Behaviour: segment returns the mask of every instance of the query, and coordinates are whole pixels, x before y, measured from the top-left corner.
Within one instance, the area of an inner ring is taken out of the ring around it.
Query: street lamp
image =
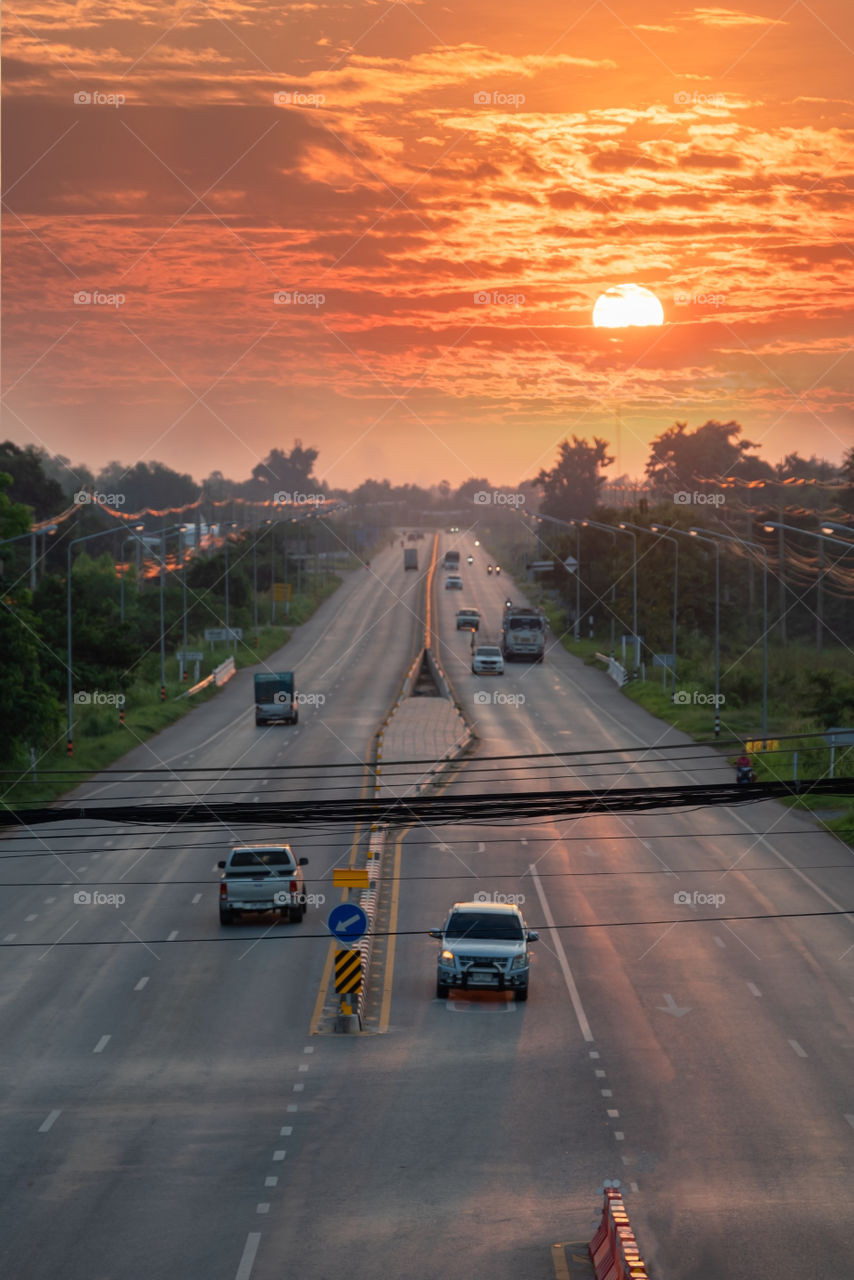
[[[784,531],[818,539],[819,543],[816,608],[816,645],[820,652],[822,645],[823,613],[824,542],[830,542],[848,549],[854,548],[854,543],[828,534],[827,530],[847,529],[846,526],[825,523],[819,532],[802,529],[782,522],[769,522],[764,523],[762,527],[767,532],[779,532],[781,549],[779,567],[780,578],[782,583],[785,567],[783,549],[783,539]],[[785,588],[783,588],[783,598],[785,598]]]
[[[237,521],[230,521],[225,523],[221,526],[224,531],[225,573],[225,622],[229,640],[231,640],[230,617],[229,563],[229,531],[237,527]]]
[[[768,593],[767,589],[768,567],[767,551],[762,544],[715,531],[701,530],[710,538],[715,538],[742,546],[748,546],[758,551],[762,557],[763,581],[763,612],[762,635],[763,642],[762,661],[762,738],[764,748],[767,742],[768,672]],[[695,534],[692,528],[691,535]]]
[[[73,695],[72,652],[73,627],[72,620],[72,549],[74,545],[99,537],[114,533],[116,529],[105,529],[69,541],[67,548],[67,702],[67,756],[72,758],[73,750],[72,717]]]
[[[671,690],[671,702],[675,701],[676,681],[677,676],[676,669],[678,598],[678,575],[679,571],[678,540],[664,531],[659,524],[652,523],[650,528],[659,538],[671,542],[674,548],[673,604],[672,609],[672,667]]]
[[[618,527],[632,537],[633,541],[633,626],[635,658],[634,662],[635,672],[638,668],[640,660],[638,629],[637,594],[637,535],[630,530],[626,522],[620,522]]]
[[[55,533],[58,526],[54,523],[37,528],[31,528],[28,532],[0,541],[0,545],[5,545],[30,537],[30,590],[35,592],[36,584],[36,538],[38,533],[51,534]]]
[[[610,534],[613,540],[614,562],[612,574],[610,608],[610,656],[613,660],[615,656],[616,586],[615,576],[616,572],[616,552],[617,530],[610,526],[603,524],[596,524],[587,519],[581,521],[581,527],[593,526]]]
[[[703,536],[697,528],[691,528],[688,535],[713,546],[715,553],[715,631],[714,635],[715,673],[715,703],[714,736],[718,738],[720,729],[720,650],[719,646],[720,632],[720,586],[719,563],[719,541],[714,538]]]

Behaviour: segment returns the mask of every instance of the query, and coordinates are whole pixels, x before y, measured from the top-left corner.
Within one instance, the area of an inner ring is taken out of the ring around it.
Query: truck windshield
[[[522,940],[523,936],[522,926],[518,916],[510,913],[498,915],[490,913],[479,914],[458,912],[451,915],[445,933],[446,937],[500,940]]]
[[[543,620],[535,616],[530,617],[515,617],[509,620],[509,630],[543,630]]]

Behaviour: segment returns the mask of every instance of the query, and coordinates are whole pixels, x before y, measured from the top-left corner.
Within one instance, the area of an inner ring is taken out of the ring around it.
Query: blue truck
[[[294,724],[298,722],[298,711],[293,672],[257,673],[254,678],[255,708],[255,724],[288,723]]]

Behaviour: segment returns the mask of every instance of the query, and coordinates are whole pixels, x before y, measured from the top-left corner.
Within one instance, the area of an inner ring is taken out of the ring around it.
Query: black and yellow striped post
[[[342,949],[335,952],[335,990],[340,998],[340,1007],[338,1025],[339,1030],[349,1031],[360,1029],[360,1019],[353,1006],[352,998],[360,993],[362,986],[362,953],[358,950]]]

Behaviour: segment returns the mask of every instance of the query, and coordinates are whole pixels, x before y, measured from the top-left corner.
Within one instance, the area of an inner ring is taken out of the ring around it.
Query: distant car
[[[439,999],[447,998],[450,988],[512,990],[517,1001],[527,1001],[530,960],[528,944],[538,940],[538,933],[527,929],[519,908],[515,905],[473,901],[454,904],[442,929],[430,930],[430,936],[441,940],[437,968],[436,994]]]
[[[478,645],[474,650],[472,658],[472,672],[476,674],[493,674],[500,675],[504,673],[504,660],[500,648],[496,645]]]
[[[408,534],[408,541],[417,541],[419,536],[416,532],[412,532]]]
[[[445,581],[445,589],[456,589],[463,590],[463,583],[462,578],[456,575],[448,575]]]
[[[464,630],[475,632],[479,629],[480,621],[480,613],[475,609],[470,609],[464,608],[457,611],[456,618],[456,627],[457,631]]]
[[[308,861],[306,857],[296,858],[288,844],[244,846],[233,848],[227,860],[218,862],[218,866],[222,871],[219,907],[220,923],[225,926],[233,924],[236,914],[244,912],[276,912],[293,923],[301,921],[306,912],[306,891],[302,868]]]

